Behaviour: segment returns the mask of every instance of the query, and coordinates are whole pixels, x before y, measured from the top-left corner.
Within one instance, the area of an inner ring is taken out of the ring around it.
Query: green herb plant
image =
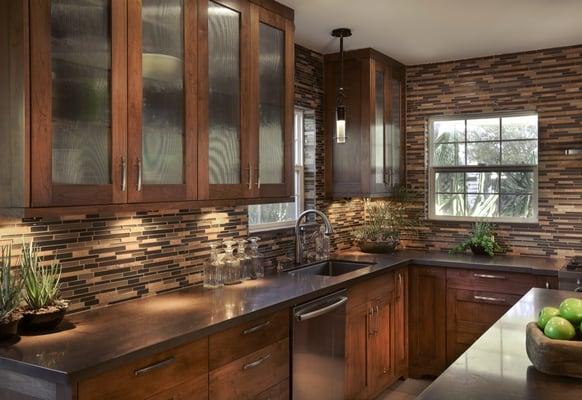
[[[468,249],[473,248],[478,248],[483,250],[483,252],[490,256],[494,256],[495,253],[503,250],[495,240],[494,231],[494,226],[488,222],[480,221],[475,223],[471,232],[471,236],[466,240],[452,249],[449,254],[455,254],[464,252]]]
[[[24,288],[23,293],[24,300],[30,311],[37,311],[53,307],[60,308],[66,306],[66,303],[60,299],[60,280],[62,269],[58,261],[48,265],[41,265],[41,261],[38,253],[40,249],[31,242],[29,243],[23,242],[21,262],[23,284]]]
[[[12,270],[11,266],[12,246],[10,245],[1,246],[0,253],[0,322],[9,320],[20,304],[21,299],[22,283],[16,272]]]

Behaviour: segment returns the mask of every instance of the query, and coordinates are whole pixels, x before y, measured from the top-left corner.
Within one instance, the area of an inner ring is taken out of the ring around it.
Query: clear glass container
[[[204,272],[203,286],[206,288],[216,288],[220,287],[224,285],[224,263],[220,260],[219,253],[218,244],[214,243],[211,243],[210,257],[206,264]]]
[[[241,283],[241,267],[239,259],[234,255],[234,250],[233,246],[237,243],[234,240],[224,241],[225,250],[225,254],[223,260],[225,274],[224,285],[233,285]]]
[[[259,237],[249,237],[250,246],[248,254],[251,260],[251,267],[252,275],[253,279],[260,279],[264,277],[264,267],[263,258],[258,249],[258,241],[260,241]]]
[[[254,275],[252,269],[251,257],[247,253],[246,248],[247,240],[241,239],[237,241],[238,245],[237,250],[237,257],[239,261],[241,270],[241,280],[245,281],[251,279],[252,275]]]
[[[316,256],[316,260],[327,260],[330,256],[330,249],[331,245],[329,236],[325,232],[324,226],[320,226],[319,232],[317,234],[315,240]]]

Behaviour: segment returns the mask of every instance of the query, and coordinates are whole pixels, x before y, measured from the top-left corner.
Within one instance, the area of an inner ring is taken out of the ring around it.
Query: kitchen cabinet
[[[396,377],[408,377],[408,290],[409,286],[408,267],[396,269],[395,274],[394,309],[394,369]]]
[[[409,315],[410,377],[430,376],[437,376],[446,368],[446,269],[437,267],[417,266],[411,266],[409,270],[409,294],[410,298]]]
[[[181,399],[203,400],[208,398],[208,339],[204,338],[193,343],[133,362],[80,382],[78,386],[78,400],[134,400]]]
[[[1,29],[11,39],[0,69],[0,82],[11,88],[0,99],[0,112],[8,117],[2,125],[3,131],[0,154],[3,165],[0,181],[11,193],[0,196],[1,213],[23,216],[60,215],[68,211],[80,213],[126,210],[144,210],[214,204],[216,200],[250,203],[290,199],[293,187],[293,161],[294,31],[292,10],[270,0],[122,0],[116,1],[16,0],[1,7],[14,23]]]
[[[555,278],[538,276],[530,274],[487,270],[459,269],[448,268],[446,272],[447,276],[447,292],[446,296],[447,310],[447,363],[451,364],[463,353],[491,326],[503,315],[528,291],[533,287],[557,287]]]
[[[346,327],[346,395],[347,399],[363,399],[372,398],[378,394],[397,379],[395,372],[394,344],[395,328],[395,297],[394,276],[392,272],[386,274],[350,288],[348,296],[348,311]]]
[[[404,157],[405,69],[404,65],[372,49],[362,49],[345,53],[344,70],[344,85],[346,112],[346,136],[345,143],[338,143],[335,135],[336,105],[337,91],[339,83],[339,54],[325,55],[325,91],[327,95],[325,102],[325,130],[331,134],[326,135],[326,196],[333,198],[338,198],[358,196],[373,197],[385,197],[394,194],[400,185],[404,183]]]

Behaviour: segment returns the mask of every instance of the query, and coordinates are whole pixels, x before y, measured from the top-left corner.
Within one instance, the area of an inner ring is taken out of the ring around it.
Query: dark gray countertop
[[[403,250],[391,255],[368,255],[355,251],[341,252],[336,258],[375,262],[375,265],[336,277],[291,275],[285,273],[257,281],[248,281],[241,285],[212,290],[194,287],[68,316],[57,332],[36,336],[24,336],[16,343],[0,346],[0,368],[7,369],[61,383],[73,382],[135,359],[174,347],[273,311],[296,305],[342,288],[361,280],[367,279],[382,271],[413,262],[418,264],[448,267],[464,267],[523,272],[545,275],[556,275],[559,268],[565,264],[563,260],[539,258],[500,256],[493,258],[466,256],[450,256],[445,253],[417,252]]]
[[[581,293],[533,288],[483,335],[420,395],[420,399],[472,400],[487,399],[537,399],[582,398],[582,380],[578,379],[547,375],[539,372],[533,367],[526,353],[525,340],[525,331],[527,323],[536,320],[538,311],[545,306],[558,306],[563,299],[570,297],[582,297]]]

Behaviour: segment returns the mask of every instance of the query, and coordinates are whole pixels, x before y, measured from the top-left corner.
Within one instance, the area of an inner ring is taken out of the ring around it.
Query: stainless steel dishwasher
[[[345,338],[347,291],[345,290],[318,299],[294,308],[292,375],[292,400],[342,400],[345,396]]]

